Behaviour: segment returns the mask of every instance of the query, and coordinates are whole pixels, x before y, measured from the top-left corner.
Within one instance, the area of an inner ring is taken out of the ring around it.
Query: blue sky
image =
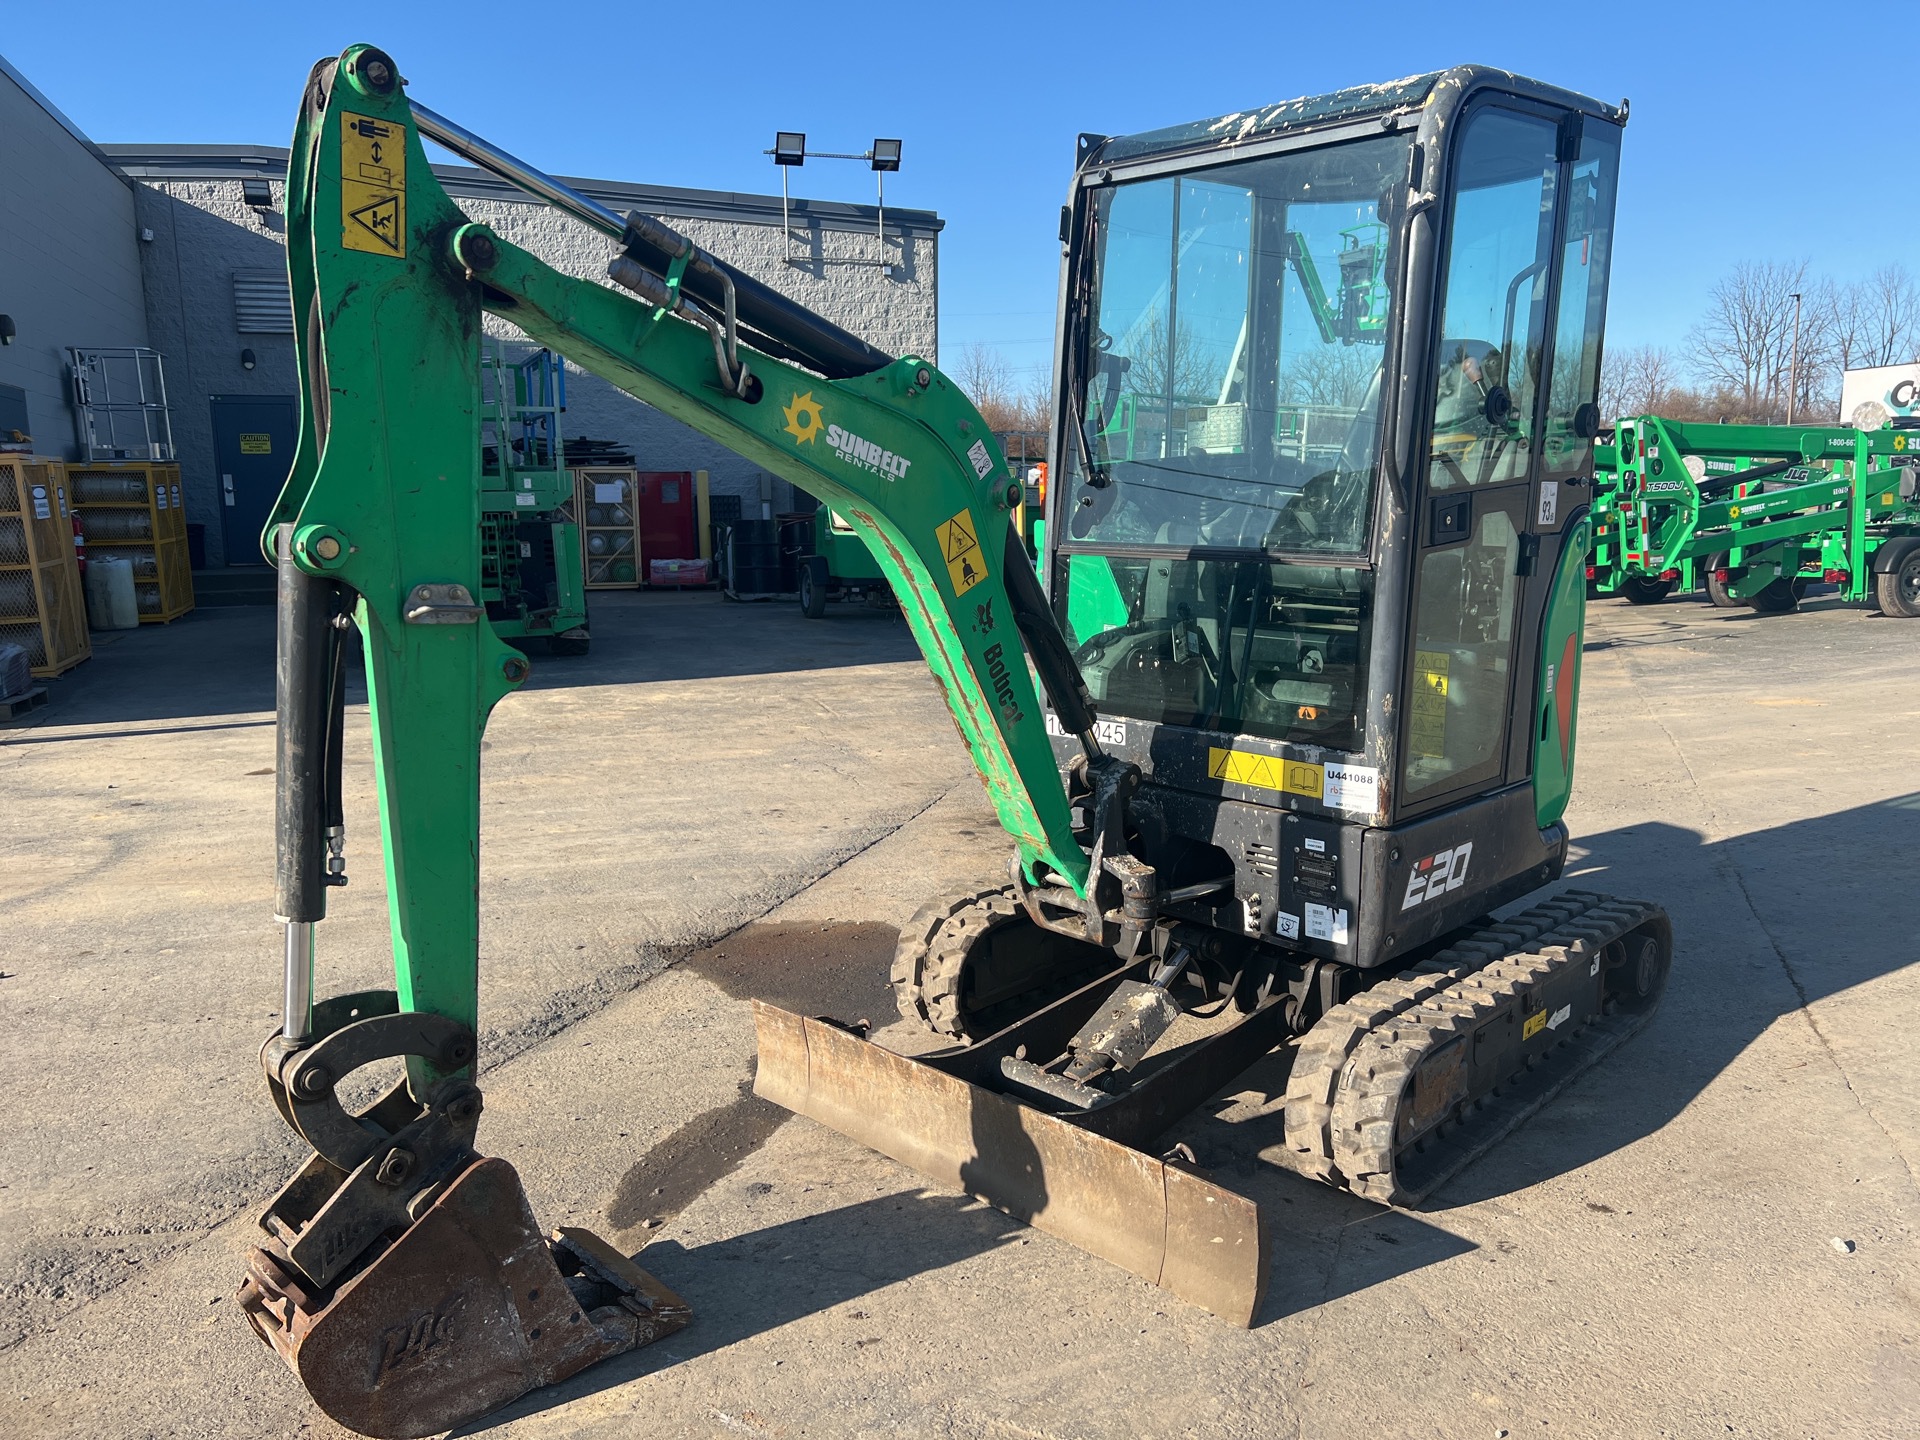
[[[1914,6],[1858,0],[1827,4],[1397,4],[1228,6],[998,3],[929,6],[546,4],[314,6],[144,3],[13,4],[0,39],[9,60],[98,142],[285,143],[310,62],[362,40],[393,52],[417,97],[547,170],[639,182],[778,193],[777,173],[763,153],[777,127],[805,130],[813,147],[860,152],[877,135],[904,139],[904,168],[889,181],[889,201],[942,214],[942,346],[950,366],[969,342],[993,344],[1020,368],[1047,363],[1058,275],[1057,219],[1078,132],[1125,133],[1470,60],[1506,67],[1608,99],[1631,98],[1608,344],[1682,344],[1710,284],[1738,259],[1809,259],[1815,272],[1846,281],[1911,253],[1920,230],[1920,189],[1907,181],[1916,122],[1897,59],[1914,41]],[[816,162],[795,175],[799,194],[870,201],[873,178],[860,166]]]

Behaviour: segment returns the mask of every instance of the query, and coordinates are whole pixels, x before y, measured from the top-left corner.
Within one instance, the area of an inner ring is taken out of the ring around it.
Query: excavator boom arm
[[[293,565],[349,594],[366,651],[401,1003],[473,1022],[474,923],[475,910],[479,738],[488,710],[526,676],[526,666],[474,608],[479,591],[479,336],[483,309],[817,497],[857,528],[887,576],[1027,873],[1085,891],[1089,859],[1077,843],[1022,638],[1045,619],[1032,573],[1009,539],[1020,489],[981,414],[932,363],[905,356],[866,374],[833,380],[710,332],[716,322],[690,298],[685,256],[657,277],[623,254],[613,264],[645,287],[645,298],[562,274],[463,215],[434,178],[403,89],[366,82],[379,52],[358,46],[311,85],[293,150],[288,215],[301,370],[307,393],[295,466],[267,527],[267,550],[286,526]],[[1074,692],[1079,681],[1055,632],[1054,670]],[[727,350],[752,378],[738,394],[724,382]]]

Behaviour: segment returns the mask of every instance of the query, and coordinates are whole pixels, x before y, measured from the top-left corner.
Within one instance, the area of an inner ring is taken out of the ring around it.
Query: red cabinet
[[[641,554],[648,563],[663,560],[696,560],[702,557],[698,541],[696,486],[694,472],[643,472],[637,476],[638,497],[637,516]]]

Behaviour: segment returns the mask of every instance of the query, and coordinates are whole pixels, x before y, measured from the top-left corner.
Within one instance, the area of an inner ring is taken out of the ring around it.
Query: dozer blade
[[[561,1229],[550,1240],[537,1229],[514,1167],[495,1157],[470,1163],[424,1213],[366,1267],[326,1292],[311,1294],[287,1256],[256,1248],[239,1299],[255,1328],[291,1367],[320,1407],[336,1421],[362,1434],[394,1440],[437,1434],[495,1409],[529,1390],[565,1379],[600,1360],[650,1343],[685,1326],[691,1312],[681,1299],[589,1232]]]
[[[801,1017],[755,999],[759,1057],[755,1090],[762,1097],[820,1122],[921,1172],[939,1185],[961,1191],[1154,1283],[1236,1325],[1250,1326],[1263,1296],[1269,1264],[1261,1218],[1255,1203],[1172,1164],[892,1052],[828,1023]]]

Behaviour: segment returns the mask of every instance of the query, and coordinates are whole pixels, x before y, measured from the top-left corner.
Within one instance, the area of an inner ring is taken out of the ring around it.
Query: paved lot
[[[1915,1228],[1920,1221],[1920,961],[1911,877],[1920,800],[1920,627],[1830,606],[1776,619],[1688,604],[1594,609],[1569,882],[1661,899],[1674,915],[1679,955],[1666,1004],[1649,1028],[1416,1214],[1389,1213],[1305,1183],[1269,1162],[1274,1067],[1189,1136],[1225,1181],[1258,1197],[1280,1225],[1269,1302],[1254,1330],[1234,1332],[1109,1266],[918,1181],[901,1167],[750,1098],[751,993],[809,1010],[885,1018],[892,933],[927,894],[1001,873],[1004,842],[901,625],[861,611],[809,625],[787,607],[742,609],[691,597],[623,597],[597,608],[595,656],[549,663],[496,713],[487,751],[483,971],[488,1110],[481,1141],[519,1165],[543,1221],[594,1225],[691,1299],[699,1317],[683,1334],[534,1397],[467,1433],[504,1437],[667,1435],[864,1436],[1895,1436],[1920,1428]],[[0,739],[0,1435],[335,1436],[228,1303],[256,1209],[298,1158],[261,1094],[252,1055],[278,1004],[271,898],[271,624],[267,611],[214,611],[104,644],[39,723]],[[350,796],[352,883],[322,933],[323,991],[379,982],[386,964],[384,906],[365,790]]]

